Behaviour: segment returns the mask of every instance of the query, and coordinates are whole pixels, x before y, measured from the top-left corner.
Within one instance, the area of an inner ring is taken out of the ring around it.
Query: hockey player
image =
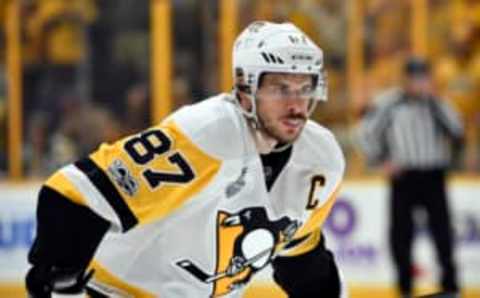
[[[32,266],[25,279],[30,296],[35,298],[88,293],[92,297],[240,297],[243,290],[254,274],[268,265],[273,265],[274,279],[290,297],[340,297],[345,295],[333,256],[325,247],[321,227],[333,204],[345,167],[344,157],[334,137],[327,129],[308,119],[318,101],[326,101],[326,86],[322,51],[302,32],[291,23],[254,22],[238,36],[233,49],[233,69],[235,84],[232,94],[221,94],[194,105],[183,107],[156,126],[112,144],[104,144],[86,158],[62,168],[47,180],[40,190],[37,213],[38,221],[37,236],[28,258]]]

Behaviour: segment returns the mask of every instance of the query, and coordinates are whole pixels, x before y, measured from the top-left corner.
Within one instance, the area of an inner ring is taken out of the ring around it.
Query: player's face
[[[263,78],[262,84],[257,92],[257,113],[260,122],[265,133],[276,140],[281,143],[288,143],[294,141],[300,134],[308,118],[308,112],[310,104],[312,100],[314,90],[312,76],[304,74],[266,74]]]
[[[432,84],[430,78],[426,75],[417,76],[413,76],[409,78],[408,77],[407,86],[407,90],[412,94],[419,97],[428,97],[428,95],[432,93]]]

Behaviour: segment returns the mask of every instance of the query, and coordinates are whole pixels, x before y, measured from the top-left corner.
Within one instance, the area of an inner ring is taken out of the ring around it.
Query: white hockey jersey
[[[66,166],[51,177],[45,184],[77,203],[87,206],[113,224],[100,245],[91,266],[97,271],[89,286],[111,297],[240,297],[243,289],[254,273],[264,268],[277,255],[294,256],[312,249],[319,241],[319,231],[335,200],[335,194],[342,179],[345,163],[340,149],[332,134],[326,129],[310,120],[294,144],[290,158],[271,188],[267,192],[262,164],[246,120],[234,104],[227,100],[228,94],[222,94],[194,105],[183,107],[157,126],[112,144],[104,144],[85,161]]]

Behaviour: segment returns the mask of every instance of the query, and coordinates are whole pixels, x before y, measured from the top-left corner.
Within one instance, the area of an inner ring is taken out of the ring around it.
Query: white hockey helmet
[[[323,51],[301,30],[291,23],[274,23],[262,21],[258,21],[249,25],[237,38],[233,47],[233,74],[235,89],[243,91],[254,96],[257,90],[261,75],[265,73],[284,73],[313,74],[315,81],[314,100],[327,101],[327,90],[326,77],[324,69]]]

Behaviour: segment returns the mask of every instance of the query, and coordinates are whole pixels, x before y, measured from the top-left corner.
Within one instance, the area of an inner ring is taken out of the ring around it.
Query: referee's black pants
[[[419,207],[426,211],[428,218],[428,226],[433,239],[437,254],[437,260],[442,269],[442,274],[440,282],[444,291],[453,292],[459,291],[456,279],[456,270],[452,255],[453,247],[453,236],[447,199],[445,175],[445,170],[410,170],[405,171],[393,178],[391,182],[390,235],[390,243],[393,260],[396,266],[398,285],[402,293],[409,295],[412,291],[412,252],[411,252],[414,229],[413,210]]]

